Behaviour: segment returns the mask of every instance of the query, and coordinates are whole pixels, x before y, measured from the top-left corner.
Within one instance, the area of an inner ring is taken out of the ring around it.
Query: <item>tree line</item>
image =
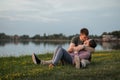
[[[102,36],[103,35],[112,35],[117,38],[120,38],[120,30],[116,31],[109,32],[107,33],[108,32],[103,32]]]
[[[0,40],[31,40],[29,39],[34,40],[69,40],[74,36],[80,35],[78,34],[67,36],[61,33],[60,34],[56,34],[46,35],[46,34],[45,32],[43,36],[42,36],[39,34],[37,34],[32,37],[31,37],[28,35],[21,35],[23,36],[15,35],[7,35],[4,33],[0,33]],[[109,32],[107,33],[108,32],[103,32],[100,36],[96,35],[91,35],[88,37],[92,38],[101,39],[102,37],[102,35],[112,35],[118,38],[120,38],[120,30],[116,31]]]
[[[21,35],[23,36],[15,35],[7,35],[4,33],[0,33],[0,40],[31,40],[29,39],[34,40],[67,40],[71,39],[74,35],[68,36],[63,35],[65,34],[59,33],[61,34],[56,34],[46,35],[46,34],[45,32],[43,36],[39,35],[41,34],[36,34],[35,36],[31,37],[28,35]]]

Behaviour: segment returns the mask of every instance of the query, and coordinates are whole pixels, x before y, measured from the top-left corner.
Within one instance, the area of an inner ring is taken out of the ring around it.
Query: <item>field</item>
[[[33,64],[31,57],[31,55],[22,56],[18,57],[0,57],[0,80],[120,80],[120,52],[119,50],[117,51],[99,51],[92,54],[92,62],[87,68],[75,69],[73,66],[69,65],[65,65],[63,66],[60,64],[53,69],[50,70],[47,65],[37,65]],[[39,55],[38,54],[39,58],[47,60],[51,59],[52,55],[53,54],[48,53]]]

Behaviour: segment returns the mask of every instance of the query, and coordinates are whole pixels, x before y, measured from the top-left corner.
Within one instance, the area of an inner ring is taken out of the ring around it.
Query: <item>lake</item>
[[[42,42],[44,41],[13,41],[15,42],[7,41],[0,41],[0,57],[15,56],[30,55],[33,53],[40,54],[44,54],[48,52],[52,52],[53,53],[55,49],[58,45],[62,45],[63,48],[67,49],[69,45],[70,42],[62,42],[46,41]],[[120,48],[120,42],[97,42],[96,52],[97,51],[104,51],[115,50],[119,50]]]

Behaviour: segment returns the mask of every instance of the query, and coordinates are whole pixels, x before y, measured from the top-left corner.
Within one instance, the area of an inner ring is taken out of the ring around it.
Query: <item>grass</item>
[[[27,56],[13,57],[1,57],[0,60],[0,80],[119,80],[120,78],[120,51],[101,51],[93,53],[92,58],[92,62],[87,68],[81,69],[75,69],[73,66],[69,65],[62,66],[59,64],[58,66],[51,70],[49,70],[47,65],[37,65],[33,64],[32,59],[31,61],[31,56]],[[48,60],[51,59],[52,55],[53,54],[46,54],[42,54],[38,56],[42,59]]]

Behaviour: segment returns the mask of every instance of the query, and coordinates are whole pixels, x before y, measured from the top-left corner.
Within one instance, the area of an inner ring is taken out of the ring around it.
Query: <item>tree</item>
[[[9,36],[4,33],[0,33],[0,38],[1,40],[10,39],[10,36]]]
[[[22,35],[24,36],[20,36],[20,39],[29,39],[29,36],[27,35]]]
[[[34,36],[33,35],[32,39],[40,39],[41,38],[39,34],[38,34]]]
[[[115,31],[111,32],[111,34],[118,38],[120,38],[120,31]]]

